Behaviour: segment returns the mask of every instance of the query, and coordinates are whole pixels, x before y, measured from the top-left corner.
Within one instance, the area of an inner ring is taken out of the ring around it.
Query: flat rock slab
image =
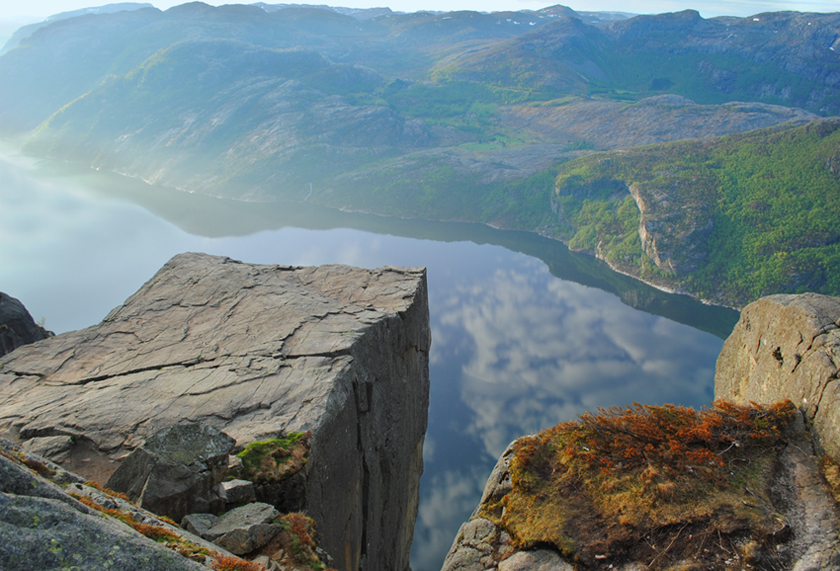
[[[227,258],[185,253],[170,260],[154,277],[98,325],[21,347],[0,359],[0,434],[20,444],[35,437],[72,436],[73,445],[62,466],[103,484],[126,455],[155,433],[185,420],[209,424],[235,438],[237,450],[254,441],[312,429],[312,451],[306,469],[306,511],[318,524],[323,547],[347,568],[406,568],[417,504],[428,407],[428,351],[431,343],[425,269],[385,267],[373,271],[337,265],[308,268],[244,264]]]
[[[277,435],[287,428],[300,430],[317,425],[330,398],[330,379],[350,363],[349,349],[369,325],[408,307],[423,271],[390,267],[372,271],[342,266],[307,268],[251,265],[202,254],[177,255],[123,305],[112,311],[100,324],[79,331],[62,334],[36,346],[26,346],[0,360],[0,432],[18,442],[40,436],[71,435],[91,442],[95,449],[119,458],[159,430],[184,420],[209,421],[242,445]]]

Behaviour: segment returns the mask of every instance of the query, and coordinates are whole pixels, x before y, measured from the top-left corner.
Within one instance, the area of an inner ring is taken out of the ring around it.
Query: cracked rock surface
[[[416,513],[428,403],[428,358],[430,335],[425,269],[387,267],[368,271],[345,266],[299,267],[247,264],[204,254],[181,254],[169,261],[154,277],[98,325],[19,348],[0,360],[0,433],[18,443],[40,437],[71,436],[73,447],[64,451],[63,467],[104,483],[123,457],[157,431],[186,420],[209,424],[235,438],[237,451],[251,442],[312,429],[312,448],[306,470],[306,513],[317,522],[322,546],[342,569],[406,569]]]
[[[811,293],[797,295],[780,294],[765,297],[747,306],[742,312],[740,320],[725,343],[717,362],[715,381],[715,396],[743,405],[752,401],[764,405],[788,398],[803,410],[820,447],[836,461],[840,461],[840,387],[836,381],[840,370],[840,298]]]

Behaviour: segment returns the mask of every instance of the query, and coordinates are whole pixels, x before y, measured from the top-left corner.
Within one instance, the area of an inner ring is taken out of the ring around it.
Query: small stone
[[[222,483],[224,491],[224,498],[228,506],[235,505],[239,505],[256,501],[256,495],[253,482],[236,479],[228,481]]]
[[[182,528],[205,539],[211,540],[214,538],[209,536],[209,531],[210,529],[218,518],[214,514],[197,513],[185,515],[180,524]]]

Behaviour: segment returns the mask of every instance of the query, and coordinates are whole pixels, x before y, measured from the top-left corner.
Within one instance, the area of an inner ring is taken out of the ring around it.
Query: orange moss
[[[215,552],[212,554],[213,560],[210,567],[215,571],[264,571],[264,567],[257,563],[241,559],[237,557],[233,557],[220,554]]]
[[[822,473],[830,489],[835,500],[840,504],[840,467],[828,456],[826,455],[821,458],[821,467]]]
[[[777,445],[784,441],[784,430],[797,412],[790,400],[767,407],[741,406],[717,400],[712,407],[698,411],[673,405],[617,407],[584,414],[575,422],[566,422],[516,442],[510,468],[513,490],[497,505],[484,506],[483,515],[506,528],[519,548],[549,543],[583,569],[626,558],[647,563],[654,569],[681,558],[706,557],[710,547],[699,540],[712,531],[718,535],[721,553],[740,542],[757,539],[762,556],[779,558],[769,538],[778,526],[769,491]],[[661,544],[672,545],[667,555],[661,552]]]
[[[145,524],[134,521],[130,513],[122,510],[105,508],[90,498],[79,494],[71,493],[70,495],[87,506],[120,521],[134,529],[139,533],[158,543],[163,544],[184,556],[203,563],[205,556],[211,554],[208,550],[180,537],[174,532],[162,526]]]
[[[89,480],[84,483],[87,486],[92,487],[105,494],[113,497],[121,499],[125,501],[134,504],[124,493],[120,492],[116,492],[108,488],[105,488],[93,480]],[[168,523],[175,525],[170,519]]]

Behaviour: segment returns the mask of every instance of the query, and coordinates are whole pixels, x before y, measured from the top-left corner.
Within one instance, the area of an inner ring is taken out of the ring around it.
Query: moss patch
[[[304,433],[291,433],[285,437],[263,441],[253,442],[236,456],[242,460],[242,468],[236,476],[260,484],[282,481],[301,470],[308,460],[310,445],[311,432]]]
[[[821,468],[823,474],[835,500],[840,504],[840,468],[827,454],[821,458]]]
[[[718,400],[711,408],[698,411],[673,405],[614,408],[584,415],[576,422],[567,422],[516,442],[510,468],[513,490],[497,503],[484,506],[482,515],[507,529],[518,549],[550,544],[583,570],[629,560],[644,562],[652,569],[666,568],[689,559],[705,569],[728,568],[727,559],[742,566],[758,565],[771,569],[785,565],[775,546],[787,540],[787,525],[774,508],[770,488],[777,466],[777,453],[783,443],[785,428],[797,411],[789,400],[766,408],[756,406],[742,407]]]

